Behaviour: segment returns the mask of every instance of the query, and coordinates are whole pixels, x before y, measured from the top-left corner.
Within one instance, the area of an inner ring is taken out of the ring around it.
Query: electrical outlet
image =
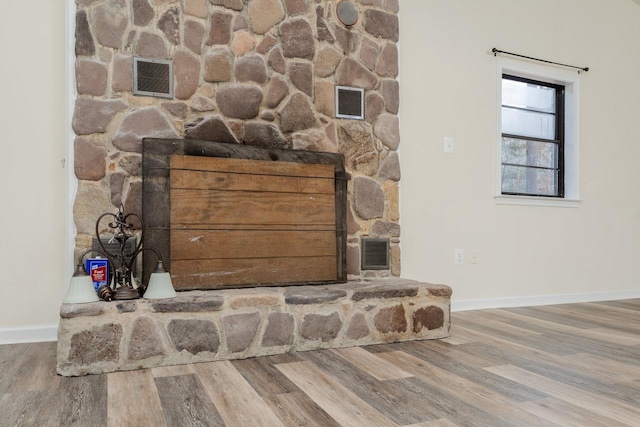
[[[474,249],[469,251],[469,260],[470,264],[478,264],[479,260],[478,256],[478,250]]]
[[[454,252],[454,264],[456,265],[460,265],[464,264],[464,250],[462,249],[455,249]]]
[[[444,152],[447,153],[454,153],[454,138],[452,137],[444,137]]]

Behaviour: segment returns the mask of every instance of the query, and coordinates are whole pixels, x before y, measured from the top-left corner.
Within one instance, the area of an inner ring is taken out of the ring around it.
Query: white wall
[[[3,10],[0,16],[0,37],[3,57],[0,72],[3,93],[0,105],[2,165],[0,169],[0,240],[0,342],[54,338],[60,304],[67,287],[65,228],[66,220],[66,170],[62,164],[67,148],[66,140],[65,37],[65,6],[63,2],[46,0],[3,2]]]
[[[453,309],[628,296],[640,297],[640,190],[640,49],[640,6],[631,0],[402,0],[400,13],[401,159],[402,176],[401,185],[402,266],[404,277],[452,285],[454,292]],[[496,205],[497,107],[497,59],[489,52],[493,48],[591,68],[580,76],[580,204],[578,208],[508,206]],[[455,137],[455,154],[443,153],[443,137]],[[454,248],[465,249],[465,264],[454,266]],[[469,250],[478,250],[478,264],[469,263]]]

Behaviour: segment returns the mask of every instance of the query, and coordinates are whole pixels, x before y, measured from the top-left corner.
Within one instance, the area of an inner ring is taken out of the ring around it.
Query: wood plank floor
[[[537,307],[484,310],[452,313],[452,337],[438,341],[427,341],[297,353],[234,361],[227,361],[71,378],[55,375],[55,343],[0,345],[0,426],[154,426],[328,426],[640,426],[640,299],[629,300]]]

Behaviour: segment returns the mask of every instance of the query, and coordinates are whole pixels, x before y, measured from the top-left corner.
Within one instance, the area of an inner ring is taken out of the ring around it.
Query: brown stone
[[[375,123],[377,119],[384,110],[384,100],[382,96],[378,93],[374,91],[370,91],[365,96],[365,120],[369,123]]]
[[[396,78],[398,75],[398,53],[397,46],[392,43],[388,43],[382,50],[375,68],[375,72],[379,75],[385,77]]]
[[[365,30],[374,36],[391,40],[397,42],[399,39],[399,21],[397,15],[374,9],[369,9],[364,12]]]
[[[397,150],[400,142],[400,134],[398,117],[394,115],[381,115],[376,122],[374,129],[374,135],[378,138],[391,150]]]
[[[133,213],[137,215],[141,218],[142,216],[142,181],[137,181],[135,182],[131,182],[128,189],[124,203],[125,213]],[[133,229],[141,229],[141,224],[134,220],[132,221]]]
[[[449,297],[452,295],[452,291],[451,287],[444,285],[430,285],[429,289],[428,287],[428,292],[430,296],[441,297]]]
[[[204,80],[210,82],[225,82],[230,80],[231,76],[232,55],[226,48],[214,48],[205,56],[205,61]]]
[[[127,104],[122,100],[106,100],[90,99],[79,97],[76,100],[72,125],[73,129],[77,135],[83,135],[97,133],[104,133],[114,117],[118,112],[126,108]]]
[[[340,63],[336,71],[336,84],[341,85],[363,88],[369,90],[374,88],[377,84],[377,79],[375,75],[371,73],[368,69],[358,62],[350,58],[344,58]]]
[[[429,330],[435,330],[443,327],[444,323],[444,311],[440,307],[434,306],[427,306],[429,307],[417,309],[413,315],[413,332],[420,333],[425,326]]]
[[[390,12],[394,13],[398,13],[400,9],[399,4],[399,0],[386,0],[384,5],[384,9]]]
[[[270,53],[268,59],[268,65],[275,71],[281,74],[285,74],[286,70],[286,62],[282,53],[279,48],[274,48]]]
[[[181,118],[185,118],[188,112],[188,108],[187,104],[180,102],[165,102],[160,104],[163,108],[169,112],[174,116]]]
[[[114,57],[112,84],[112,90],[116,92],[128,92],[132,90],[132,59],[131,55],[122,53],[116,53]]]
[[[351,54],[355,52],[360,44],[360,37],[357,31],[350,28],[346,28],[339,24],[335,23],[333,25],[333,32],[335,36],[336,45],[340,47],[345,55]]]
[[[359,58],[361,63],[370,70],[373,71],[377,62],[378,57],[380,50],[380,48],[377,43],[369,38],[364,38],[361,45],[359,53]]]
[[[312,60],[315,53],[315,43],[313,33],[310,24],[303,18],[293,18],[282,23],[279,27],[281,36],[283,52],[284,56],[289,58],[296,57]]]
[[[149,4],[148,0],[133,0],[132,5],[133,5],[133,9],[134,25],[143,27],[149,24],[154,17],[154,11],[153,7]]]
[[[216,94],[216,99],[218,107],[224,115],[231,118],[244,119],[250,119],[255,117],[259,114],[259,109],[263,96],[262,90],[257,85],[243,84],[228,84],[220,87]]]
[[[75,72],[76,78],[76,86],[78,94],[83,94],[99,96],[104,95],[107,84],[107,75],[108,73],[107,66],[103,63],[97,61],[85,59],[78,59],[76,62]]]
[[[279,295],[275,294],[271,295],[260,294],[262,295],[242,295],[235,297],[230,297],[229,302],[229,306],[234,309],[238,309],[248,307],[256,308],[259,307],[273,307],[279,304],[280,300]]]
[[[181,351],[185,350],[194,355],[203,352],[209,352],[214,353],[218,350],[220,343],[219,333],[214,323],[210,320],[190,319],[172,319],[167,326],[167,331],[177,351]]]
[[[316,21],[317,37],[319,41],[325,41],[332,44],[335,42],[335,38],[329,29],[326,21],[324,17],[324,12],[322,6],[318,6],[316,9]]]
[[[118,324],[110,324],[93,327],[84,331],[74,334],[71,338],[68,358],[69,362],[81,365],[88,365],[100,362],[115,362],[119,360],[120,355],[119,350],[122,337],[122,326]]]
[[[393,152],[383,161],[379,171],[378,176],[382,179],[395,181],[399,181],[401,178],[400,164],[397,152]]]
[[[124,170],[131,176],[141,176],[141,167],[142,157],[139,155],[129,155],[121,158],[119,162],[119,166]]]
[[[346,266],[347,274],[356,275],[360,275],[361,271],[360,246],[348,246],[347,249],[346,260],[347,268]]]
[[[242,11],[244,6],[243,1],[244,0],[209,0],[210,3],[214,5],[224,6],[224,7],[238,11]]]
[[[382,83],[380,91],[385,101],[385,105],[386,111],[392,114],[397,114],[399,111],[399,83],[397,80],[385,79]]]
[[[371,228],[371,232],[373,236],[378,237],[400,237],[400,228],[399,224],[382,221],[376,221]]]
[[[337,153],[338,151],[337,144],[322,130],[313,128],[304,131],[298,132],[292,134],[292,141],[293,149],[298,150],[315,151]]]
[[[223,296],[213,295],[208,295],[204,292],[199,294],[182,295],[179,293],[177,297],[173,299],[163,300],[153,300],[150,304],[154,311],[158,313],[174,313],[197,312],[204,312],[217,311],[221,310],[224,300]]]
[[[95,46],[87,18],[87,14],[84,10],[80,10],[76,13],[75,22],[75,56],[93,56],[95,53]]]
[[[235,56],[241,56],[248,52],[252,50],[256,44],[256,39],[250,32],[242,30],[234,33],[233,40],[231,44],[231,49]]]
[[[308,10],[308,1],[304,0],[284,0],[286,9],[287,15],[291,16],[305,14]]]
[[[407,330],[407,321],[405,315],[405,310],[402,304],[395,305],[397,306],[382,308],[374,317],[374,324],[377,330],[381,333],[406,332]]]
[[[284,294],[286,304],[299,305],[320,304],[324,304],[338,301],[346,297],[346,291],[338,289],[333,289],[317,286],[297,286],[287,288]]]
[[[128,313],[135,312],[137,309],[137,303],[134,301],[124,301],[116,303],[116,308],[119,314],[120,313]]]
[[[92,21],[97,40],[103,46],[117,49],[121,47],[124,33],[128,25],[128,17],[126,11],[121,3],[114,1],[109,1],[97,6],[94,10],[92,16]]]
[[[318,54],[314,62],[314,67],[316,77],[328,77],[332,75],[335,71],[342,56],[338,51],[331,47],[324,47],[319,50]]]
[[[103,178],[106,173],[106,158],[108,153],[105,147],[96,145],[91,139],[81,136],[75,137],[74,148],[74,170],[77,178],[83,180],[97,181]]]
[[[353,340],[358,340],[366,337],[370,335],[370,331],[363,313],[357,313],[353,315],[345,334],[346,338]]]
[[[332,82],[324,80],[316,80],[315,87],[315,108],[317,112],[332,118],[335,117],[335,87]]]
[[[294,61],[289,64],[289,77],[292,83],[301,91],[305,93],[309,96],[313,96],[313,74],[312,65],[307,62],[302,62]]]
[[[238,14],[240,15],[236,15],[234,21],[233,26],[233,30],[234,32],[240,30],[247,30],[250,28],[249,23],[247,19],[244,15]]]
[[[205,27],[199,22],[192,20],[186,20],[184,24],[184,45],[189,49],[195,53],[199,55],[202,51],[202,45],[204,37],[205,31]]]
[[[164,42],[161,36],[147,32],[143,32],[136,43],[134,50],[137,56],[149,58],[165,59],[168,58],[168,52]]]
[[[227,13],[215,12],[211,14],[210,23],[209,37],[206,44],[210,46],[219,44],[224,45],[228,45],[231,39],[231,26],[233,15]]]
[[[164,354],[164,345],[161,333],[153,319],[146,317],[139,317],[134,321],[128,345],[128,360],[141,360]]]
[[[117,172],[110,175],[109,178],[110,196],[111,204],[116,207],[118,207],[122,204],[123,200],[122,196],[123,194],[125,180],[126,178],[124,173],[120,172]]]
[[[235,71],[235,77],[237,81],[242,82],[252,81],[261,84],[266,82],[267,78],[267,68],[264,59],[259,55],[247,55],[236,60]]]
[[[261,119],[271,122],[273,122],[274,121],[276,117],[274,112],[270,110],[265,110],[260,114]]]
[[[287,142],[275,125],[269,123],[255,122],[250,122],[245,124],[245,129],[243,141],[245,145],[255,146],[265,148],[287,148]]]
[[[269,314],[267,327],[263,335],[262,342],[262,347],[270,347],[288,345],[293,344],[294,338],[293,331],[294,333],[294,315],[287,313],[281,313],[273,312]]]
[[[208,1],[206,0],[184,0],[184,12],[189,15],[195,16],[201,18],[206,18],[208,15],[207,5]]]
[[[60,317],[66,319],[74,318],[76,317],[97,316],[103,313],[104,309],[104,304],[98,302],[93,303],[71,304],[62,304],[60,308]]]
[[[368,219],[381,218],[384,213],[384,208],[385,196],[378,182],[370,178],[364,177],[356,177],[354,180],[354,208],[359,217],[363,219]]]
[[[212,116],[205,118],[199,118],[185,125],[185,138],[190,139],[232,143],[237,143],[238,141],[225,122],[220,116]]]
[[[310,103],[307,97],[301,93],[294,93],[289,99],[283,108],[279,111],[280,123],[282,132],[285,133],[302,130],[316,126],[317,121]]]
[[[252,0],[248,7],[248,14],[253,32],[257,34],[265,34],[275,25],[279,23],[285,16],[283,6],[280,0]]]
[[[197,90],[200,80],[200,62],[199,57],[184,49],[180,49],[175,52],[174,57],[175,76],[176,84],[174,92],[175,97],[182,100],[189,99]]]
[[[352,209],[347,209],[347,231],[348,235],[354,235],[361,230],[361,226],[360,225],[355,219],[351,210]]]
[[[360,288],[354,291],[351,298],[354,301],[361,301],[367,299],[381,299],[402,298],[415,297],[418,293],[418,288],[414,286],[393,284],[383,285],[376,285]]]
[[[164,114],[156,107],[145,107],[134,111],[125,117],[113,138],[112,142],[115,147],[121,150],[140,153],[142,146],[142,138],[146,137],[169,138],[178,138],[179,136],[174,127]]]
[[[166,10],[163,14],[158,21],[158,27],[165,35],[169,41],[175,45],[180,44],[180,13],[179,8],[173,7]]]
[[[247,349],[256,336],[258,331],[262,316],[258,311],[254,313],[249,313],[230,315],[223,318],[222,321],[228,349],[231,352],[241,352]]]
[[[300,328],[300,335],[306,339],[314,341],[321,340],[324,342],[328,342],[334,340],[337,336],[342,328],[342,322],[338,313],[336,311],[330,315],[308,314],[304,316],[302,324]]]
[[[277,42],[277,39],[270,35],[266,35],[263,39],[258,45],[256,48],[256,52],[260,54],[264,54],[270,50]]]

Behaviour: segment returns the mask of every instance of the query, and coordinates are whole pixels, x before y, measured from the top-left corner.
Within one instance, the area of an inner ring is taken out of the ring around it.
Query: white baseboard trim
[[[46,325],[33,327],[13,328],[0,328],[0,345],[3,344],[29,343],[34,342],[44,342],[57,341],[58,324],[53,325]]]
[[[575,294],[549,295],[499,298],[491,299],[465,300],[460,301],[452,300],[451,305],[451,312],[482,309],[501,308],[535,306],[590,302],[640,298],[640,289],[638,290],[619,291]]]

